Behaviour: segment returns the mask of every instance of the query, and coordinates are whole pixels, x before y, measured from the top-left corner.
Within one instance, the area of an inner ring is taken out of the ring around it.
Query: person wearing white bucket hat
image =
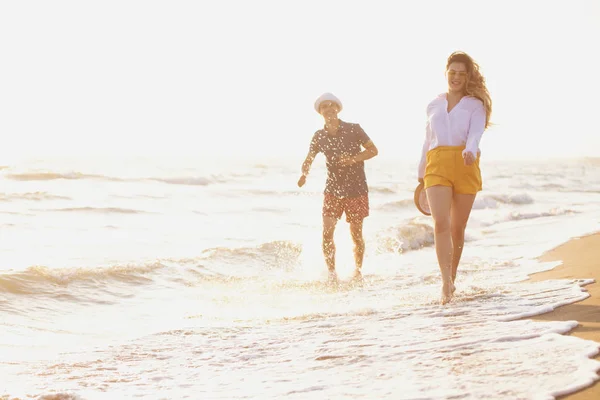
[[[336,96],[330,93],[324,93],[315,102],[314,107],[317,112],[323,116],[325,124],[323,128],[316,131],[313,136],[309,147],[309,151],[302,165],[302,174],[298,182],[299,188],[304,185],[311,166],[318,153],[323,153],[326,160],[327,174],[322,211],[323,219],[323,225],[322,248],[331,281],[336,281],[334,232],[337,222],[345,212],[349,225],[354,245],[355,270],[354,279],[360,279],[365,247],[362,231],[363,221],[369,214],[368,188],[364,166],[364,161],[370,159],[378,154],[378,149],[359,124],[345,122],[338,118],[338,114],[342,109],[342,103]]]
[[[338,113],[342,111],[343,107],[342,103],[341,102],[336,96],[331,93],[323,93],[315,102],[314,107],[316,111],[320,114],[320,107],[323,102],[330,101],[337,104],[338,108]]]

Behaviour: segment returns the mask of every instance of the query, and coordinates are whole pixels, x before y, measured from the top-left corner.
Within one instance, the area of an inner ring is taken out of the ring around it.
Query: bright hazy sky
[[[73,154],[191,154],[233,157],[242,154],[284,155],[302,161],[313,133],[322,126],[322,120],[313,108],[314,99],[329,90],[344,102],[341,119],[360,123],[380,149],[380,156],[411,160],[419,157],[424,134],[425,106],[435,95],[446,90],[444,71],[446,58],[454,49],[468,52],[480,64],[494,102],[493,122],[498,125],[485,133],[480,147],[487,158],[597,155],[600,148],[598,116],[600,112],[600,0],[530,1],[521,0],[483,1],[325,1],[244,0],[234,1],[78,1],[4,1],[0,3],[0,131],[4,139],[0,157]]]

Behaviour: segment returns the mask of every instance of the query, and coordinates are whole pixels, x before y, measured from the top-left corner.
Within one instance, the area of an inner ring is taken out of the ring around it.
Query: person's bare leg
[[[442,292],[441,303],[444,304],[450,301],[454,290],[454,286],[452,280],[452,240],[450,226],[450,215],[453,193],[452,188],[448,186],[436,185],[426,189],[427,198],[431,211],[434,222],[434,239],[439,266],[442,277]]]
[[[354,250],[355,268],[354,279],[358,279],[362,278],[361,272],[364,256],[365,248],[365,244],[363,236],[363,221],[362,219],[358,221],[354,221],[350,223],[350,230],[352,238],[354,245],[353,252]]]
[[[458,267],[464,246],[464,233],[476,195],[474,194],[457,194],[455,193],[453,197],[451,209],[451,234],[453,247],[452,260],[452,281],[455,282]]]
[[[327,216],[323,216],[323,227],[322,248],[325,259],[329,272],[329,278],[334,280],[336,279],[335,262],[335,256],[336,250],[334,240],[334,234],[337,221],[336,217]]]

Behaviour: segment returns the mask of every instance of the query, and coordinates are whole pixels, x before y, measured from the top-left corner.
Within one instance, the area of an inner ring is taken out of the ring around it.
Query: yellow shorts
[[[479,165],[480,154],[478,154],[475,163],[469,166],[464,165],[462,154],[465,146],[440,146],[429,151],[426,155],[426,167],[424,179],[424,187],[426,188],[438,185],[453,187],[455,193],[464,194],[475,194],[482,189],[482,182],[481,173]]]

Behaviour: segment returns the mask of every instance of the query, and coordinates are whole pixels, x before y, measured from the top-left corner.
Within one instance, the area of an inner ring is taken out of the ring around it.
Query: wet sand
[[[562,261],[562,264],[551,270],[532,275],[529,280],[536,281],[551,279],[594,279],[595,282],[584,287],[591,295],[583,301],[560,307],[548,313],[533,317],[534,320],[550,320],[558,321],[575,320],[579,322],[578,326],[568,334],[581,338],[595,341],[600,343],[600,232],[592,235],[573,239],[542,255],[539,259],[543,261]],[[560,397],[558,399],[581,400],[600,400],[600,381],[596,381],[595,384],[572,394]],[[600,360],[600,355],[596,355],[596,359]]]

